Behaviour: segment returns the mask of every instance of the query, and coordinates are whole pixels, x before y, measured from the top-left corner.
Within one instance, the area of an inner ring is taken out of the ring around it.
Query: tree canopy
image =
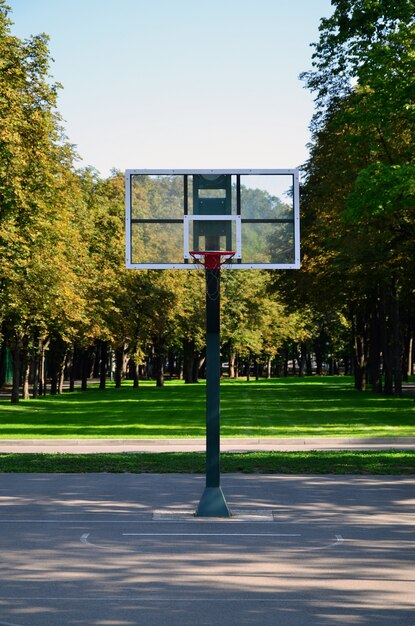
[[[229,375],[263,371],[266,375],[287,373],[289,367],[301,374],[321,371],[325,363],[329,373],[354,371],[356,386],[363,390],[368,380],[375,390],[400,394],[402,377],[413,370],[412,348],[415,324],[415,303],[413,235],[415,231],[415,54],[415,24],[413,0],[332,0],[333,14],[321,20],[319,41],[315,43],[311,70],[301,75],[307,88],[315,94],[316,109],[311,124],[310,157],[303,167],[302,201],[302,270],[295,272],[228,272],[224,274],[222,300],[222,360],[229,364]],[[27,398],[30,381],[35,393],[44,392],[47,380],[53,393],[61,391],[63,378],[81,378],[85,387],[89,376],[100,376],[102,386],[113,371],[118,385],[123,375],[131,375],[138,387],[140,375],[150,376],[163,385],[164,368],[192,383],[204,372],[204,277],[198,272],[126,271],[124,264],[124,175],[115,170],[105,179],[92,167],[78,168],[76,151],[66,136],[57,106],[60,85],[51,78],[48,38],[44,33],[23,41],[11,34],[10,8],[0,0],[0,380],[4,374],[6,353],[13,354],[13,401],[18,402],[21,383]],[[143,180],[133,188],[134,199],[153,216],[180,218],[182,190],[164,186],[162,180]],[[241,192],[252,217],[290,213],[282,200],[264,191],[242,187]],[[253,228],[244,242],[259,261],[266,245],[280,260],[290,253],[284,250],[285,230],[276,235],[265,228],[260,234]],[[176,249],[182,236],[179,227],[173,236],[165,229],[149,249],[153,254]]]

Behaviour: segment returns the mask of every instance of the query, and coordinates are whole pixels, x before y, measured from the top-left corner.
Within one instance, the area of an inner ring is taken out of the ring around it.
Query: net
[[[190,255],[194,260],[196,265],[200,267],[201,269],[212,270],[220,269],[222,267],[226,268],[226,267],[231,261],[236,252],[232,251],[190,251]]]

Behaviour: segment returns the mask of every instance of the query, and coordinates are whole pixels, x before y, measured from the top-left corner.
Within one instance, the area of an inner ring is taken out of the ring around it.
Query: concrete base
[[[196,517],[224,517],[228,518],[231,517],[231,513],[229,509],[222,491],[221,487],[206,487],[203,493],[196,512]]]

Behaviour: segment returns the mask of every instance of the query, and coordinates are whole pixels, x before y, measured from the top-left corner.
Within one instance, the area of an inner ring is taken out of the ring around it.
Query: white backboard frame
[[[131,215],[131,177],[135,175],[146,175],[150,176],[165,175],[249,175],[291,175],[293,179],[293,201],[294,263],[240,263],[230,264],[226,267],[232,270],[257,269],[275,270],[280,269],[300,269],[300,224],[299,201],[299,172],[297,168],[289,169],[154,169],[129,169],[125,171],[125,187],[126,209],[125,223],[126,233],[126,269],[147,270],[151,269],[160,270],[179,269],[188,270],[199,270],[197,264],[191,263],[133,263],[131,257],[132,238],[131,233],[132,220]],[[183,259],[191,259],[185,256],[185,251],[189,252],[189,240],[186,247],[186,231],[188,236],[188,219],[199,219],[203,220],[214,219],[230,219],[242,216],[227,216],[183,215],[184,245],[184,252]],[[235,255],[235,259],[242,258],[243,250],[241,252],[241,236],[239,230],[239,247],[236,251],[239,256]],[[240,229],[241,219],[236,221],[238,233],[238,223]]]
[[[189,222],[194,221],[225,221],[234,222],[236,227],[235,240],[236,245],[234,250],[235,254],[232,258],[239,259],[241,258],[241,215],[196,215],[192,214],[190,215],[184,215],[184,259],[192,259],[189,247]]]

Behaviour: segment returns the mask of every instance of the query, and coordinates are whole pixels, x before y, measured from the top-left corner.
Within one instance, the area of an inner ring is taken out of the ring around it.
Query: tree
[[[402,302],[413,308],[413,288],[408,288],[408,274],[412,261],[407,238],[414,225],[413,204],[413,172],[415,113],[413,82],[415,63],[413,55],[414,36],[413,3],[406,0],[392,3],[387,0],[334,0],[335,10],[331,18],[322,21],[320,38],[313,59],[314,70],[303,75],[309,88],[316,92],[317,110],[312,122],[313,142],[311,157],[306,167],[306,181],[303,208],[306,212],[306,251],[311,253],[306,259],[305,270],[309,272],[318,257],[320,267],[327,267],[329,279],[325,284],[332,286],[339,306],[348,301],[348,313],[354,334],[356,387],[364,389],[367,366],[373,386],[381,390],[380,374],[381,356],[385,370],[385,391],[399,393],[402,355],[400,314]],[[317,280],[321,283],[322,272],[317,270]]]
[[[0,132],[0,250],[2,258],[0,273],[0,315],[4,335],[12,350],[14,369],[12,402],[18,402],[22,351],[26,362],[31,351],[35,353],[42,338],[53,328],[63,330],[62,320],[66,320],[64,326],[78,322],[83,313],[77,285],[77,267],[83,257],[71,210],[72,193],[76,187],[71,169],[74,156],[73,150],[64,137],[56,107],[57,84],[50,85],[48,78],[49,55],[46,35],[38,35],[23,42],[10,34],[9,8],[2,2],[0,6],[0,97],[3,105]]]

